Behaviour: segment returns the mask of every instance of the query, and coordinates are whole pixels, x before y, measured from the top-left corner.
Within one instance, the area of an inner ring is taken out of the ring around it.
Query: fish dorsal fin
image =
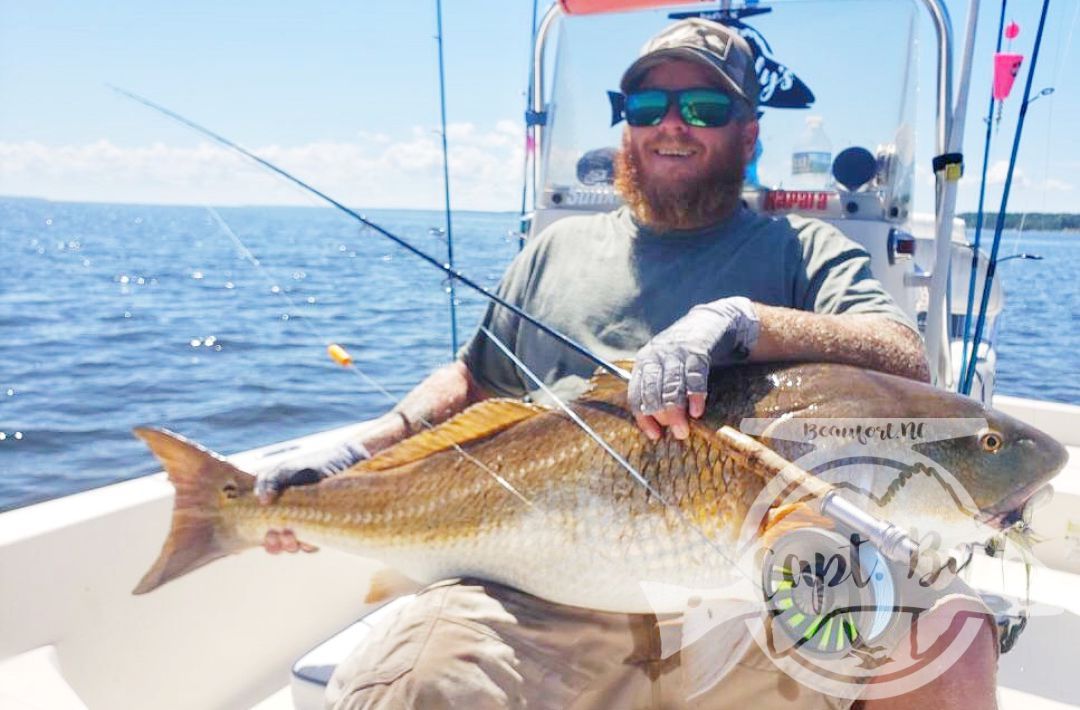
[[[549,410],[545,407],[510,399],[490,399],[474,405],[447,421],[433,428],[417,434],[383,451],[353,469],[355,473],[385,470],[419,460],[432,454],[490,436],[515,424]]]
[[[582,398],[591,399],[608,399],[618,396],[626,396],[628,382],[600,367],[589,380],[588,387],[584,393]],[[612,364],[628,372],[632,370],[633,360],[620,360]]]

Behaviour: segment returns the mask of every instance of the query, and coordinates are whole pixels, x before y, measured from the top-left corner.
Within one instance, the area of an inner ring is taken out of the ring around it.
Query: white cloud
[[[127,148],[105,139],[82,145],[47,145],[36,142],[0,143],[0,194],[38,196],[62,200],[191,204],[311,204],[313,199],[228,149],[206,142],[190,147],[169,146],[161,143]],[[342,202],[363,207],[440,208],[443,194],[442,147],[438,132],[418,125],[401,137],[360,131],[352,142],[319,141],[295,146],[268,145],[253,150],[257,155],[289,171]],[[521,194],[523,128],[511,121],[500,121],[490,127],[467,123],[451,124],[447,130],[453,204],[460,209],[513,210]]]
[[[987,185],[1004,185],[1006,179],[1008,174],[1008,160],[1000,160],[991,164],[987,171]],[[1031,187],[1031,183],[1022,167],[1016,167],[1013,172],[1012,182],[1013,186],[1025,188]]]
[[[1059,192],[1067,192],[1073,190],[1073,185],[1061,180],[1053,178],[1047,178],[1040,186],[1043,190]]]

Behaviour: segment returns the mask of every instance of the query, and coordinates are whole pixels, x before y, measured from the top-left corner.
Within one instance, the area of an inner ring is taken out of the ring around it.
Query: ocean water
[[[328,358],[326,343],[339,343],[352,354],[357,368],[397,399],[436,366],[452,360],[447,288],[442,273],[339,212],[320,208],[239,208],[218,210],[225,228],[205,208],[57,203],[0,199],[0,240],[5,254],[0,276],[0,510],[159,470],[158,464],[130,431],[134,426],[164,426],[227,454],[379,415],[393,404],[386,394]],[[462,213],[453,222],[456,262],[461,271],[485,285],[494,286],[518,247],[507,232],[519,223],[515,214]],[[446,256],[446,240],[429,230],[446,222],[440,212],[371,211],[367,217],[434,256]],[[476,326],[485,303],[458,287],[460,333],[465,339]],[[226,231],[227,227],[260,263],[255,267]]]
[[[0,199],[0,239],[5,265],[0,271],[0,510],[156,471],[159,465],[129,431],[136,426],[165,426],[225,454],[377,416],[435,367],[451,359],[447,288],[441,273],[338,212],[320,208],[221,208],[223,226],[204,208],[56,203],[24,199]],[[1000,324],[999,392],[1080,403],[1080,293],[1074,275],[1080,267],[1080,235],[1025,233],[1018,249],[1043,255],[1043,262],[1009,260],[1000,269],[1009,303]],[[462,271],[485,285],[494,285],[518,246],[508,233],[517,226],[517,215],[506,213],[457,213],[453,224],[457,264]],[[445,254],[445,239],[430,228],[444,226],[440,212],[369,211],[370,219],[436,256]],[[460,340],[471,335],[485,304],[480,297],[458,288]],[[360,369],[391,396],[329,359],[324,348],[330,341],[347,347]],[[1016,235],[1007,235],[1003,256],[1016,250]]]
[[[997,326],[998,362],[996,391],[1003,394],[1051,400],[1080,405],[1080,261],[1080,232],[1005,232],[1002,239],[999,258],[1019,253],[1026,253],[1041,256],[1043,260],[1012,259],[999,263],[998,273],[1005,295],[1006,304]],[[983,234],[982,243],[989,245],[993,234]]]

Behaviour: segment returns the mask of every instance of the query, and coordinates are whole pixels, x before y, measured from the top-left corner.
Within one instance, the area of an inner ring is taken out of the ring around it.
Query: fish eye
[[[232,499],[237,498],[239,493],[237,484],[232,481],[228,481],[222,488],[222,493],[228,498]]]
[[[982,449],[988,453],[995,453],[1000,450],[1004,443],[1004,438],[999,432],[992,430],[984,430],[979,437],[979,442]]]

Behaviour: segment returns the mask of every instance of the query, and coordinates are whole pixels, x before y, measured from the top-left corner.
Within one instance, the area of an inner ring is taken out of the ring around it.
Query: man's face
[[[622,168],[623,178],[620,190],[630,206],[649,223],[665,228],[693,228],[726,216],[737,199],[745,166],[752,155],[757,137],[757,121],[741,122],[732,120],[722,127],[707,128],[689,126],[681,119],[677,106],[672,105],[658,126],[628,127],[624,136]],[[637,88],[675,90],[719,85],[715,74],[697,63],[673,60],[652,68]],[[725,197],[718,203],[714,197]]]

